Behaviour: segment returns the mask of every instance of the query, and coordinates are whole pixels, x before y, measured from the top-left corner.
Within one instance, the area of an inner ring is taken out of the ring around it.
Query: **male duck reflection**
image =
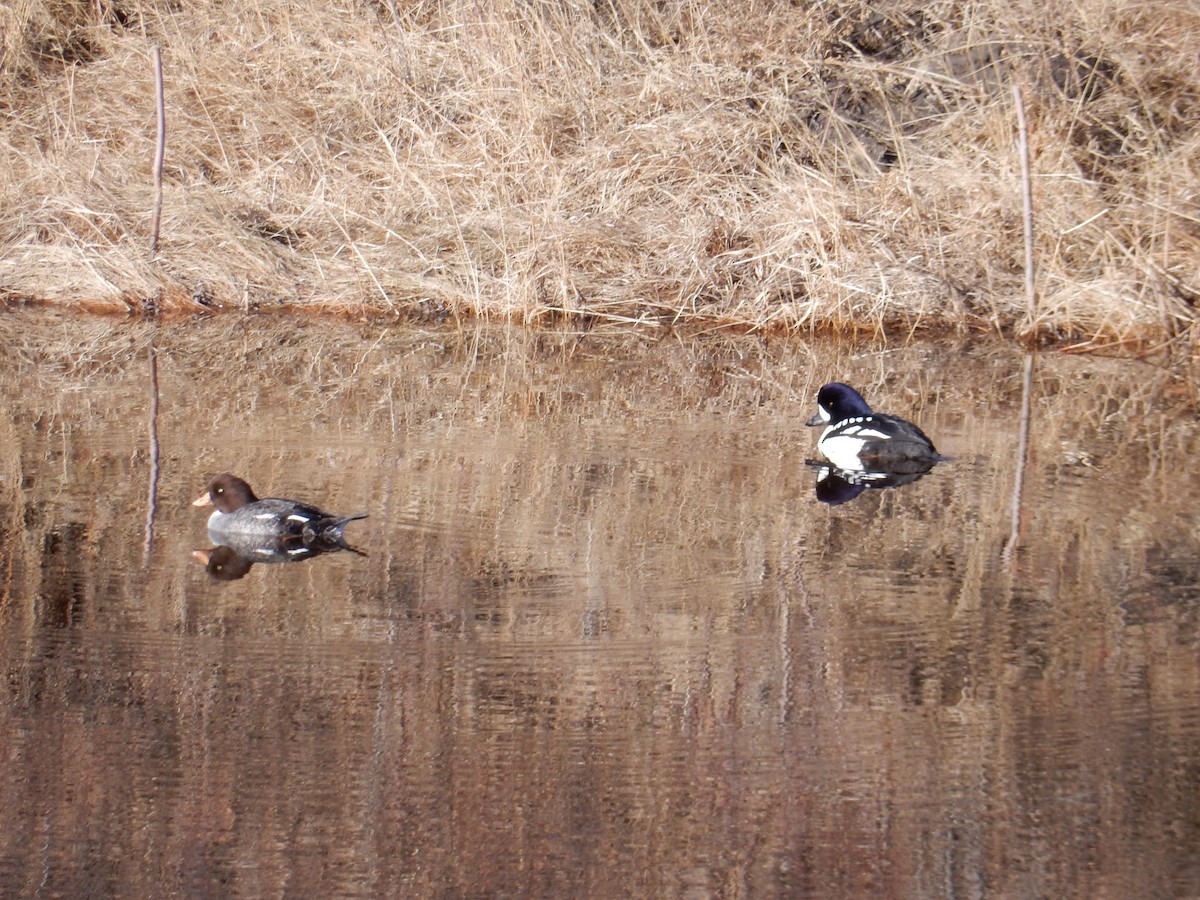
[[[818,443],[818,449],[833,467],[814,462],[818,472],[817,496],[823,503],[838,504],[853,499],[867,487],[880,488],[895,487],[915,481],[931,470],[936,463],[950,459],[937,452],[929,438],[914,424],[896,416],[873,412],[861,395],[848,385],[835,382],[824,385],[818,393],[818,412],[806,424],[810,426],[826,425]]]
[[[205,493],[192,502],[194,506],[215,505],[215,509],[207,523],[210,540],[217,544],[234,545],[262,539],[262,543],[272,543],[276,539],[293,540],[304,546],[323,551],[335,549],[353,549],[345,542],[344,529],[350,521],[365,518],[367,514],[363,513],[346,516],[335,516],[314,507],[291,500],[274,498],[259,499],[245,480],[224,472],[212,478]]]

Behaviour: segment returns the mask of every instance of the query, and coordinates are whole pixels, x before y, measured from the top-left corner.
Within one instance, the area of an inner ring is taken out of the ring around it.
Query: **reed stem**
[[[152,257],[158,257],[159,243],[163,194],[163,167],[165,155],[166,126],[165,121],[165,107],[161,50],[158,45],[153,45],[152,52],[155,76],[157,115],[157,138],[154,171],[155,196],[151,229],[150,252]]]
[[[1013,88],[1018,128],[1018,150],[1022,174],[1025,267],[1025,280],[1028,326],[1032,329],[1037,314],[1037,302],[1035,277],[1033,205],[1028,130],[1021,84],[1013,84]]]

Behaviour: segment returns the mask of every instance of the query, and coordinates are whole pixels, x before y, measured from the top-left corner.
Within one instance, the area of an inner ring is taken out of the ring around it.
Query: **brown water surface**
[[[1028,450],[1014,524],[1024,358],[993,346],[944,343],[891,349],[720,339],[549,336],[481,327],[459,332],[226,318],[161,327],[9,311],[0,316],[0,651],[4,680],[0,701],[0,896],[586,897],[1162,897],[1200,894],[1200,518],[1200,431],[1185,383],[1142,364],[1044,354],[1033,366]],[[814,499],[814,431],[804,428],[820,383],[848,380],[880,407],[916,420],[954,460],[914,484],[829,507]],[[188,505],[214,472],[240,473],[259,490],[371,516],[346,530],[366,558],[343,552],[291,564],[256,564],[237,581],[214,581],[192,554],[209,548],[204,513]],[[151,537],[151,343],[156,350],[161,475]]]

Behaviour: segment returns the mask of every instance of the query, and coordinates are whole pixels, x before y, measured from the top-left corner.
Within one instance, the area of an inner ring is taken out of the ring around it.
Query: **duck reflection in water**
[[[211,480],[205,493],[192,502],[194,506],[212,505],[216,508],[207,521],[209,539],[218,546],[209,551],[197,551],[193,555],[204,563],[210,575],[225,581],[243,577],[255,562],[274,563],[302,561],[325,553],[347,550],[361,556],[367,555],[345,542],[344,529],[349,522],[366,517],[365,513],[346,516],[336,516],[297,501],[277,498],[259,499],[245,480],[224,472]]]
[[[192,556],[204,566],[208,574],[216,580],[231,581],[244,577],[255,563],[283,563],[307,560],[323,554],[345,550],[365,558],[366,553],[342,541],[332,544],[319,539],[306,542],[302,536],[284,536],[284,537],[237,540],[234,544],[226,543],[204,550],[193,551]]]
[[[820,461],[808,460],[807,464],[816,470],[817,480],[815,487],[815,494],[818,500],[829,505],[838,505],[853,500],[868,488],[880,489],[897,487],[917,481],[931,470],[931,465],[919,471],[908,473],[892,471],[875,471],[867,470],[854,472],[841,469]]]
[[[858,392],[846,384],[834,382],[822,386],[817,397],[818,411],[806,424],[810,426],[826,426],[818,442],[818,449],[829,463],[810,462],[818,471],[816,493],[818,500],[833,505],[848,502],[868,488],[896,487],[917,481],[939,462],[951,459],[938,453],[930,439],[914,424],[896,416],[874,412]]]

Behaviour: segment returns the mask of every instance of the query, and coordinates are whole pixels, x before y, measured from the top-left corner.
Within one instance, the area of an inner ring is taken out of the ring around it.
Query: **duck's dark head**
[[[221,513],[230,513],[258,499],[247,482],[229,473],[223,473],[211,478],[207,491],[195,500],[192,505],[197,506],[214,505]]]
[[[833,382],[824,385],[820,390],[817,397],[818,412],[805,423],[809,426],[826,425],[854,417],[871,415],[872,410],[861,395],[853,388],[843,383]]]

